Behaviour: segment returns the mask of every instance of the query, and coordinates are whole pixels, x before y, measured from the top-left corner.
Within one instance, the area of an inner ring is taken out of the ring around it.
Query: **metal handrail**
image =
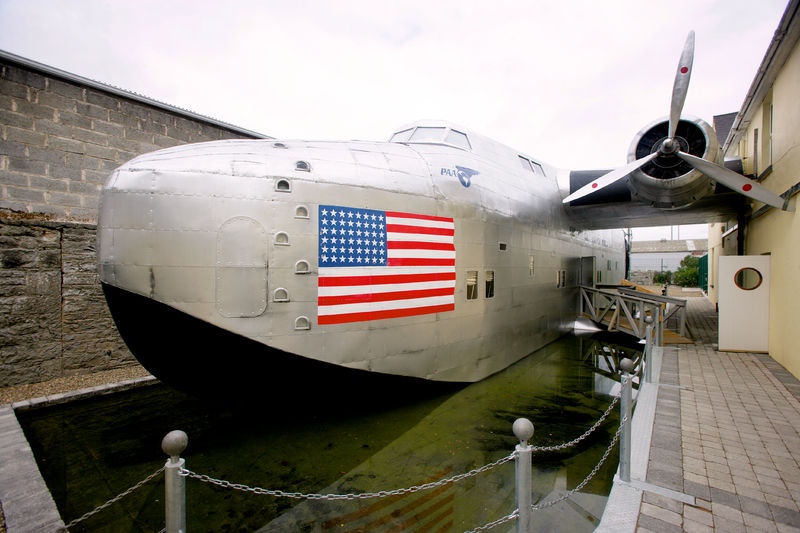
[[[687,300],[678,298],[641,292],[634,289],[619,287],[617,291],[626,295],[635,295],[642,298],[655,301],[666,304],[666,308],[663,317],[665,323],[672,317],[677,315],[678,323],[678,335],[685,336],[686,332]]]
[[[601,322],[608,318],[608,329],[622,331],[643,339],[646,335],[646,327],[650,321],[654,324],[656,333],[655,338],[657,345],[663,345],[663,328],[664,316],[663,303],[637,295],[635,296],[614,291],[585,286],[580,286],[580,312],[588,315],[594,322]],[[627,321],[620,320],[623,316]]]

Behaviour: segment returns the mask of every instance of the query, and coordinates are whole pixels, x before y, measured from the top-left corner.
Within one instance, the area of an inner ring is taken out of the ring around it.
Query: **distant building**
[[[649,271],[658,272],[670,271],[675,272],[680,266],[681,261],[688,255],[699,257],[706,255],[708,248],[708,239],[687,239],[681,240],[636,241],[631,244],[630,265],[631,272]]]

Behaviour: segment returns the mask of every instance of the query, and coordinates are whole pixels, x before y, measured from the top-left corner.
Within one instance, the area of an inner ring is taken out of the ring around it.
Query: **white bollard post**
[[[532,500],[532,447],[527,441],[533,436],[534,430],[533,422],[524,418],[519,418],[513,424],[512,428],[516,437],[520,440],[520,444],[516,445],[515,469],[516,481],[516,501],[518,513],[517,528],[517,533],[527,533],[531,531]]]
[[[165,465],[165,533],[186,533],[185,487],[185,477],[179,474],[186,461],[180,455],[188,445],[188,437],[184,431],[176,430],[168,433],[162,440],[162,449],[169,457]]]
[[[634,366],[633,360],[625,358],[619,363],[622,370],[621,383],[620,422],[623,426],[620,438],[620,459],[619,466],[620,478],[626,482],[630,482],[631,442],[632,383],[632,378],[630,374]]]

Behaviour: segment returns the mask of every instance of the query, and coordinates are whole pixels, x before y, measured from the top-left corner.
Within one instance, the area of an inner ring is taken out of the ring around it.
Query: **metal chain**
[[[214,478],[207,475],[195,473],[183,467],[178,474],[222,487],[263,495],[311,500],[357,500],[402,495],[438,487],[478,475],[515,459],[517,455],[516,451],[499,460],[458,475],[425,484],[391,490],[368,493],[329,494],[290,492],[248,486]],[[132,493],[162,473],[164,469],[163,466],[133,486],[108,501],[67,524],[62,531],[67,531],[73,526],[89,518]],[[599,462],[585,479],[575,488],[556,500],[533,506],[533,510],[542,509],[563,501],[581,490],[599,470],[607,458],[618,439],[624,425],[628,420],[624,417],[610,445]],[[577,444],[586,438],[604,422],[620,399],[617,395],[601,417],[584,434],[569,442],[552,446],[533,446],[531,450],[535,452],[564,450]],[[520,512],[516,510],[510,514],[472,530],[469,533],[489,530],[499,525],[518,518]]]
[[[600,418],[596,421],[594,425],[581,435],[573,440],[565,443],[549,446],[532,446],[532,452],[540,452],[561,451],[569,448],[579,443],[586,438],[602,424],[612,411],[620,399],[620,396],[615,396],[612,402]]]
[[[311,500],[358,500],[408,494],[457,482],[467,478],[475,476],[512,460],[516,457],[516,453],[512,453],[496,461],[462,474],[436,481],[404,488],[368,493],[328,494],[312,493],[290,492],[248,486],[243,484],[237,484],[224,480],[216,479],[206,475],[195,473],[182,467],[179,475],[196,479],[222,487],[263,495]]]
[[[465,473],[425,484],[391,490],[366,493],[328,494],[293,492],[250,486],[216,478],[203,474],[199,474],[185,468],[181,468],[180,475],[222,487],[260,495],[310,500],[354,500],[375,498],[408,494],[441,486],[451,483],[455,483],[467,478],[475,476],[512,460],[517,456],[516,451],[496,461]],[[584,434],[569,442],[554,446],[532,447],[532,451],[558,451],[566,449],[575,445],[583,440],[600,426],[609,415],[619,400],[619,396],[615,396],[612,402],[600,418]]]
[[[564,494],[563,496],[554,500],[534,505],[531,507],[534,511],[546,508],[565,500],[577,493],[595,476],[610,454],[617,442],[625,424],[627,423],[629,417],[625,416],[619,426],[609,446],[597,464],[584,480],[573,489]]]
[[[532,510],[535,511],[550,507],[571,497],[582,490],[585,486],[597,473],[609,456],[617,442],[624,426],[629,418],[625,415],[610,444],[599,461],[586,478],[573,489],[569,491],[562,496],[553,500],[538,504],[532,506]],[[499,525],[519,518],[519,511],[517,508],[514,512],[501,518],[468,531],[464,533],[475,533],[489,530]]]
[[[519,512],[516,508],[512,513],[496,520],[483,525],[479,526],[474,529],[466,531],[465,533],[475,533],[485,531],[492,529],[497,526],[510,521],[515,520],[519,518]]]
[[[62,531],[67,531],[71,527],[87,519],[127,496],[138,489],[142,486],[156,477],[163,472],[164,468],[163,466],[136,484],[93,510],[88,512],[82,516],[73,520],[64,527]]]

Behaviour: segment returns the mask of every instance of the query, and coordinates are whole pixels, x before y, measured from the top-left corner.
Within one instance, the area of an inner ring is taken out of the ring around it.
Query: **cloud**
[[[273,136],[339,139],[386,139],[393,128],[420,118],[442,118],[470,127],[549,163],[579,168],[601,168],[623,164],[632,135],[651,120],[667,114],[674,70],[688,30],[697,30],[697,54],[686,111],[711,121],[714,114],[737,111],[785,6],[784,0],[767,0],[755,6],[750,0],[674,0],[667,5],[639,0],[538,2],[457,0],[415,0],[376,2],[363,0],[282,2],[233,0],[225,2],[142,0],[131,2],[39,0],[0,0],[0,48],[79,74]]]

